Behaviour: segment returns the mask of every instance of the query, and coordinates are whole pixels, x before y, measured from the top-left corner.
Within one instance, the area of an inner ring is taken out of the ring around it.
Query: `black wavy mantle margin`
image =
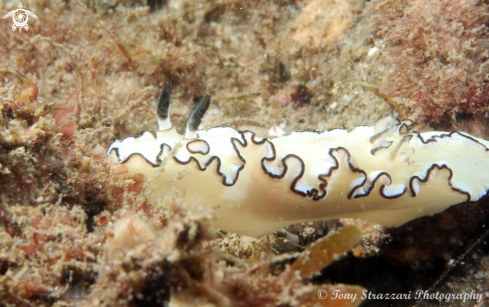
[[[286,162],[289,158],[294,158],[298,160],[301,166],[300,174],[295,177],[290,186],[290,190],[296,194],[317,201],[325,197],[327,194],[326,188],[327,184],[325,177],[330,177],[339,167],[339,162],[333,155],[333,151],[344,151],[347,157],[346,161],[351,172],[364,174],[363,182],[354,186],[347,194],[348,199],[368,196],[375,186],[377,180],[386,175],[392,181],[390,175],[385,172],[381,172],[372,181],[371,185],[366,193],[355,195],[356,190],[364,186],[367,181],[367,175],[365,171],[354,166],[351,162],[351,156],[348,150],[344,147],[330,148],[328,154],[335,162],[335,166],[331,167],[328,172],[317,176],[319,183],[319,190],[313,187],[305,192],[296,189],[296,184],[302,177],[305,171],[305,163],[300,157],[294,154],[287,154],[280,161],[283,166],[283,170],[281,174],[276,174],[269,171],[265,165],[266,161],[274,161],[276,158],[276,150],[274,144],[266,138],[256,141],[254,132],[247,130],[236,132],[241,135],[242,141],[234,137],[230,138],[231,144],[238,157],[244,163],[237,169],[236,176],[231,183],[227,183],[227,177],[221,170],[221,159],[217,156],[211,156],[205,166],[200,165],[199,161],[195,157],[191,157],[186,161],[181,161],[175,156],[172,158],[178,163],[184,165],[188,164],[193,161],[197,164],[197,168],[201,171],[205,171],[210,164],[217,159],[217,172],[222,178],[222,184],[229,187],[234,185],[239,178],[239,173],[245,167],[246,162],[239,152],[235,142],[244,147],[248,145],[245,135],[247,132],[251,135],[250,140],[255,145],[268,145],[272,152],[271,158],[266,156],[261,159],[261,166],[266,175],[277,179],[281,179],[286,175],[288,168]],[[409,179],[409,190],[412,197],[417,197],[413,187],[413,180],[416,179],[423,183],[427,182],[431,172],[435,169],[448,169],[450,175],[448,179],[448,183],[452,190],[467,196],[467,202],[472,201],[469,192],[453,187],[451,180],[453,176],[453,171],[445,164],[441,165],[434,163],[426,170],[425,179],[415,175]],[[448,138],[455,134],[467,138],[483,147],[487,153],[489,149],[475,139],[455,131],[446,134],[436,135],[431,137],[425,141],[420,134],[416,133],[418,138],[422,143],[437,142],[435,138]],[[126,158],[122,162],[117,148],[113,148],[121,164],[125,163],[134,155],[140,155],[151,167],[158,167],[161,162],[159,158],[164,149],[164,146],[171,148],[167,143],[161,143],[159,152],[156,158],[157,165],[153,163],[138,153],[132,153]],[[405,194],[408,190],[406,187],[401,194],[388,196],[383,193],[385,185],[382,185],[379,189],[380,195],[385,199],[392,199],[397,198]],[[203,153],[190,151],[188,145],[199,140],[206,143],[208,148],[210,148],[209,144],[204,140],[196,139],[188,143],[186,147],[189,152],[195,154],[205,154]],[[140,137],[145,133],[143,132],[134,138]],[[222,128],[223,127],[215,127],[211,129]],[[107,149],[107,155],[111,154]],[[486,190],[485,196],[489,192]]]

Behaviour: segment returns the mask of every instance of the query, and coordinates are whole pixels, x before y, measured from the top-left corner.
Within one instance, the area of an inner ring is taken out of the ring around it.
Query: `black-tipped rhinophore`
[[[188,119],[187,122],[187,129],[193,132],[197,131],[198,128],[210,104],[210,96],[206,95],[195,107],[190,114]]]
[[[169,112],[169,107],[171,95],[171,84],[170,82],[166,82],[164,87],[159,97],[157,107],[157,117],[162,120],[166,120],[168,118]]]

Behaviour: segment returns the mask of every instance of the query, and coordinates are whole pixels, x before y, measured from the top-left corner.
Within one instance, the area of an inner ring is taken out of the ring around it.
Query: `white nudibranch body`
[[[215,225],[224,230],[258,237],[294,223],[345,217],[366,219],[388,227],[401,225],[416,218],[441,212],[452,205],[470,201],[477,201],[489,191],[489,142],[460,132],[412,132],[412,121],[399,122],[395,113],[383,116],[372,126],[360,126],[351,131],[338,129],[322,132],[295,132],[290,135],[273,139],[259,138],[251,131],[238,131],[229,127],[217,127],[206,130],[196,130],[210,102],[207,95],[196,107],[189,118],[185,137],[177,133],[169,121],[168,110],[170,91],[167,83],[158,104],[159,125],[167,130],[156,131],[156,137],[149,132],[112,143],[107,152],[127,166],[129,176],[141,173],[147,181],[152,177],[161,161],[167,159],[163,169],[148,187],[155,190],[151,195],[152,201],[160,200],[173,187],[184,190],[187,205],[206,208],[218,207],[218,218]],[[169,151],[179,143],[182,145],[172,157]]]

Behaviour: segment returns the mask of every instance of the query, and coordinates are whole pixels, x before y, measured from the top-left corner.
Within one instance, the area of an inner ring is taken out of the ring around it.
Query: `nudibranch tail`
[[[157,117],[159,126],[159,130],[167,130],[173,127],[170,121],[169,114],[169,108],[171,96],[171,83],[167,82],[164,87],[159,97],[157,105]]]
[[[160,96],[157,109],[159,128],[155,137],[149,132],[112,143],[106,154],[115,152],[119,163],[125,164],[128,171],[127,176],[142,174],[146,180],[156,178],[148,183],[150,189],[156,191],[151,194],[151,201],[160,201],[171,188],[185,190],[185,200],[190,208],[218,208],[219,216],[214,225],[225,230],[258,237],[293,223],[344,217],[367,219],[385,226],[398,226],[416,218],[441,212],[450,206],[469,201],[477,201],[489,192],[489,142],[464,133],[435,131],[422,133],[413,131],[414,124],[411,120],[400,121],[394,112],[379,118],[373,126],[360,126],[351,131],[337,129],[321,132],[297,132],[273,139],[259,138],[251,131],[238,131],[229,127],[217,127],[206,130],[197,130],[210,104],[210,96],[206,95],[193,109],[187,121],[185,135],[179,134],[169,121],[170,84],[166,83]],[[155,173],[163,160],[165,164],[162,172]]]
[[[206,95],[194,108],[190,114],[187,121],[185,136],[186,139],[193,139],[199,136],[195,133],[200,125],[203,118],[210,104],[210,96]]]

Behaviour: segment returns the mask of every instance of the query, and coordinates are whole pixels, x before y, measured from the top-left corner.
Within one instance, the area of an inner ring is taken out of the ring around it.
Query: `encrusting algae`
[[[173,84],[176,104],[172,105],[172,122],[180,132],[192,107],[208,92],[213,100],[201,128],[224,125],[266,136],[270,128],[279,126],[287,133],[304,130],[350,129],[373,121],[393,107],[404,117],[417,121],[419,130],[426,131],[431,127],[463,130],[482,138],[488,138],[484,127],[487,90],[487,4],[476,1],[423,1],[400,3],[396,1],[327,1],[328,14],[316,14],[320,21],[309,20],[308,12],[325,5],[315,0],[243,2],[233,1],[170,1],[150,7],[141,2],[91,2],[78,0],[22,3],[39,17],[29,21],[29,31],[13,32],[11,18],[0,21],[0,300],[2,304],[20,306],[159,306],[166,302],[173,306],[358,306],[362,301],[319,299],[319,290],[360,296],[365,287],[337,282],[324,266],[332,270],[342,261],[355,261],[349,250],[357,257],[365,257],[365,279],[383,272],[366,264],[371,259],[385,259],[402,266],[425,267],[447,257],[470,236],[487,211],[485,203],[451,209],[431,219],[421,219],[398,229],[386,229],[354,218],[292,226],[258,239],[212,229],[216,211],[185,211],[181,191],[173,191],[162,202],[150,203],[140,177],[125,178],[116,174],[125,172],[107,159],[105,152],[113,139],[122,139],[155,126],[155,99],[165,81]],[[0,12],[6,13],[17,8],[18,2],[0,3]],[[443,241],[420,234],[443,232]],[[348,272],[350,280],[363,277]]]

